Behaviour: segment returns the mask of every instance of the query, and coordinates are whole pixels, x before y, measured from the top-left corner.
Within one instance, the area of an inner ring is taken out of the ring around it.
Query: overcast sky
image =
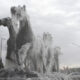
[[[27,9],[27,12],[29,16],[31,24],[31,26],[35,35],[42,35],[43,32],[50,32],[52,34],[54,42],[53,44],[57,46],[60,46],[62,50],[62,54],[63,53],[60,57],[60,62],[61,66],[63,65],[76,66],[80,65],[80,47],[72,44],[73,43],[80,45],[80,0],[0,0],[0,18],[4,18],[5,17],[10,16],[10,7],[16,5],[14,6],[18,5],[22,5],[25,4]],[[0,30],[0,39],[2,35],[3,36],[7,38],[8,38],[8,32],[7,28],[1,27]]]

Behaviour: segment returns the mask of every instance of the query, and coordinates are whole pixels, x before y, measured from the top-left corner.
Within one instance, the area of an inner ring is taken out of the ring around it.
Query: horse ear
[[[26,5],[23,5],[24,12],[26,9]]]
[[[11,14],[15,14],[15,7],[13,7],[15,6],[11,7],[10,12],[11,10]]]

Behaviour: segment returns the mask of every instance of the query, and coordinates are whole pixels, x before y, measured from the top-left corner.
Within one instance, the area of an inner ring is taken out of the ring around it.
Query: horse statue
[[[55,46],[57,47],[54,47],[53,51],[54,49],[54,64],[53,62],[54,65],[52,71],[59,72],[59,56],[62,54],[61,49],[59,46]]]
[[[43,58],[45,69],[46,74],[47,73],[52,72],[52,67],[53,67],[52,63],[54,60],[53,61],[54,57],[53,46],[53,39],[52,35],[48,32],[44,33],[43,34],[43,47],[44,45],[43,50]]]
[[[4,25],[3,26],[8,28],[9,32],[9,36],[10,35],[8,40],[7,43],[7,54],[6,59],[10,61],[12,61],[13,59],[14,63],[16,63],[20,64],[18,60],[19,60],[18,51],[21,47],[23,45],[26,43],[31,43],[33,39],[33,33],[27,18],[25,6],[21,7],[19,6],[17,7],[11,7],[11,17],[13,18],[8,17],[6,18],[0,19],[0,25]]]
[[[8,28],[10,36],[10,37],[7,42],[7,54],[6,59],[10,60],[9,61],[13,59],[13,58],[16,58],[13,60],[16,60],[17,63],[17,60],[16,59],[18,58],[13,57],[16,55],[13,53],[15,53],[15,44],[16,46],[15,38],[15,34],[16,36],[12,23],[12,19],[9,17],[5,18],[4,18],[0,20],[0,25],[4,25],[3,26]],[[15,55],[12,57],[11,58],[11,54],[13,54]],[[11,63],[12,63],[12,62],[11,61]]]
[[[40,40],[34,36],[29,22],[28,17],[26,13],[26,8],[24,5],[23,7],[19,6],[17,7],[13,7],[11,8],[12,18],[12,22],[15,22],[17,17],[17,21],[18,20],[20,24],[19,23],[20,28],[17,35],[16,40],[16,46],[17,52],[19,59],[18,57],[19,63],[22,65],[20,66],[24,66],[24,61],[28,69],[29,70],[34,71],[43,72],[43,64],[42,53],[43,55],[42,50],[42,46],[41,42],[42,44],[41,40]]]

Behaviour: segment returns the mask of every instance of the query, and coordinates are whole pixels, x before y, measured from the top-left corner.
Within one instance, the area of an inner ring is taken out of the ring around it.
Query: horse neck
[[[10,38],[11,38],[14,37],[12,38],[16,37],[15,31],[13,27],[13,25],[10,25],[9,29],[8,27]]]
[[[28,38],[33,36],[33,32],[31,28],[30,23],[27,17],[24,18],[24,19],[20,21],[20,26],[19,33],[22,33],[22,30],[24,30],[25,36],[29,37]]]

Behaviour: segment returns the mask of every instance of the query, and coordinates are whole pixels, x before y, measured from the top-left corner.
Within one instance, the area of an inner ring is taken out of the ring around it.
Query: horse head
[[[18,20],[22,20],[25,16],[26,18],[26,6],[24,4],[21,8],[21,6],[14,7],[16,6],[11,7],[11,13],[12,17],[16,18]]]
[[[4,18],[0,19],[0,25],[7,26],[11,25],[12,22],[10,17],[6,17],[8,18]]]

